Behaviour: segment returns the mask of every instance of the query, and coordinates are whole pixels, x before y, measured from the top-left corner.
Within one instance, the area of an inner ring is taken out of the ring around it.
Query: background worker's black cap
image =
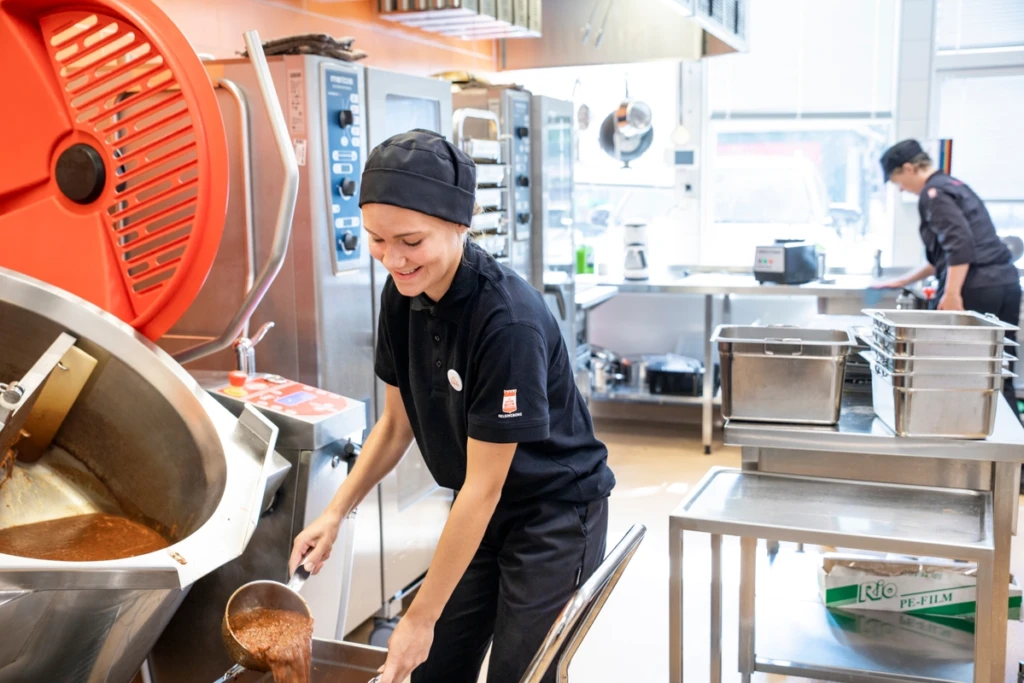
[[[374,148],[368,156],[362,176],[359,206],[369,203],[382,203],[412,210],[465,226],[471,226],[474,211],[476,182],[475,163],[469,156],[436,132],[415,129],[406,133],[395,135]]]
[[[913,139],[907,139],[897,143],[885,151],[880,160],[884,180],[888,181],[893,171],[903,166],[903,164],[910,162],[916,157],[925,153],[924,150],[918,141]]]

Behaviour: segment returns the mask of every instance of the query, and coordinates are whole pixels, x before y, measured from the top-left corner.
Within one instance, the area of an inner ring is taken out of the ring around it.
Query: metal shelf
[[[973,628],[969,622],[930,620],[903,613],[893,612],[827,609],[817,596],[817,555],[782,552],[770,566],[762,554],[758,563],[758,589],[755,613],[755,670],[764,673],[833,680],[972,683],[973,679]]]
[[[609,392],[591,392],[591,400],[610,402],[619,402],[664,405],[677,405],[698,406],[703,404],[703,396],[684,396],[660,394],[654,394],[644,391],[637,391],[629,389],[617,389]],[[713,405],[721,406],[721,390],[717,391],[713,400]]]

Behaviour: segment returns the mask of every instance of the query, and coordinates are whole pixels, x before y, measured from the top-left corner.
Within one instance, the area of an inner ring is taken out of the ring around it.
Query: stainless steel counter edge
[[[619,292],[619,287],[612,285],[602,285],[587,285],[577,290],[575,297],[575,303],[578,309],[589,310],[615,297]]]
[[[617,287],[620,293],[663,293],[707,295],[775,296],[814,296],[824,298],[861,298],[875,281],[871,276],[843,275],[831,276],[827,281],[796,285],[759,284],[752,275],[721,273],[699,273],[677,279],[669,274],[657,275],[646,281],[612,280],[599,281],[595,284]],[[879,297],[895,296],[896,291],[879,290]]]
[[[870,404],[870,395],[853,395],[844,396],[839,426],[831,427],[728,421],[724,431],[724,442],[726,446],[768,448],[929,458],[953,459],[971,461],[1024,463],[1024,430],[1005,401],[1000,401],[993,433],[987,440],[964,440],[954,439],[898,437],[875,416]]]

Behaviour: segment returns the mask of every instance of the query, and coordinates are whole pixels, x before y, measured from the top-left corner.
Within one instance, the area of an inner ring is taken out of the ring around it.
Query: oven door
[[[453,492],[438,486],[429,472],[418,448],[414,442],[394,471],[383,480],[379,488],[381,517],[382,571],[385,601],[390,601],[421,581],[431,561],[451,506]],[[452,100],[450,83],[442,80],[366,68],[366,92],[367,146],[372,149],[393,135],[417,128],[435,131],[452,140]],[[379,315],[381,293],[388,274],[379,262],[373,261],[374,317]],[[383,408],[385,385],[377,379],[375,419],[379,418]],[[385,608],[391,617],[400,607],[400,600]]]

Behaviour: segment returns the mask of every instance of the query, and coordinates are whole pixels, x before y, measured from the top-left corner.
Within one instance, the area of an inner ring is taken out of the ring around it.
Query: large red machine
[[[228,152],[217,101],[206,70],[184,36],[150,0],[88,0],[71,4],[61,0],[1,0],[0,13],[0,88],[9,98],[0,118],[0,146],[5,161],[0,168],[0,265],[65,289],[126,321],[151,340],[159,339],[189,307],[205,280],[220,244],[227,201]]]

